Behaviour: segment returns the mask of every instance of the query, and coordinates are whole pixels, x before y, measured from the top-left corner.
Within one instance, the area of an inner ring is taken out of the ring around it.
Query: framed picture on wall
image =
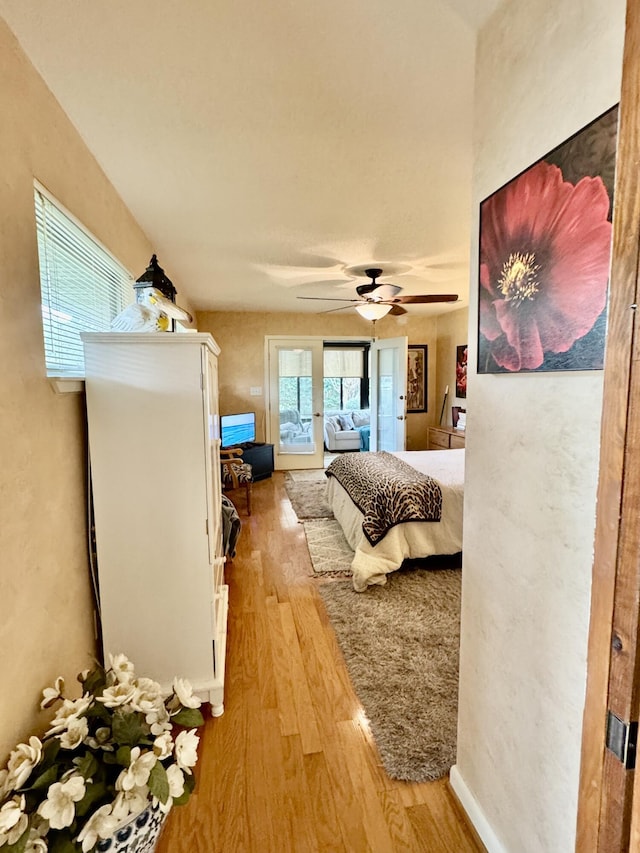
[[[456,346],[456,398],[466,398],[467,380],[467,344]]]
[[[427,391],[427,345],[415,345],[409,344],[408,349],[407,392],[407,413],[418,413],[427,412],[428,408]]]
[[[480,204],[478,331],[478,373],[513,373],[599,369],[603,368],[610,255],[618,109],[616,105],[494,192]]]

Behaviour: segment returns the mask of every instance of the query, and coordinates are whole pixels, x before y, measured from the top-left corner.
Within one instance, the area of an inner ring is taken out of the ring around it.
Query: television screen
[[[255,441],[256,436],[255,423],[255,412],[247,413],[225,415],[221,416],[221,447],[229,447]]]

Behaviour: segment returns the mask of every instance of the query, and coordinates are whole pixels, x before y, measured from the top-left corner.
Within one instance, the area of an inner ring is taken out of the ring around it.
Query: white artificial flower
[[[48,849],[47,842],[38,834],[32,831],[30,832],[25,848],[24,853],[47,853]]]
[[[131,814],[136,814],[142,811],[148,804],[150,793],[147,785],[135,787],[128,791],[120,791],[115,798],[113,805],[113,813],[118,821],[122,821]]]
[[[199,742],[199,738],[194,728],[189,731],[181,731],[176,738],[175,745],[175,757],[177,765],[183,770],[190,774],[191,769],[197,762],[197,747]]]
[[[49,707],[56,701],[62,698],[65,683],[63,677],[59,676],[56,680],[54,687],[50,688],[45,688],[43,691],[43,698],[39,706],[44,709]]]
[[[25,805],[25,800],[24,796],[16,797],[5,803],[0,811],[0,847],[6,843],[10,845],[16,844],[28,827],[28,816],[24,813]]]
[[[62,705],[57,711],[48,731],[47,736],[59,733],[67,729],[70,722],[81,716],[88,710],[93,700],[89,693],[80,698],[75,700],[64,699]]]
[[[25,798],[23,794],[22,796],[15,796],[0,807],[0,843],[5,844],[1,839],[5,835],[19,823],[24,812],[25,804]]]
[[[131,701],[132,707],[136,710],[145,713],[152,711],[163,706],[163,698],[162,689],[159,683],[148,678],[141,678],[136,681],[136,691]]]
[[[110,687],[104,690],[102,695],[97,697],[97,701],[103,703],[105,707],[114,708],[122,706],[130,703],[135,694],[136,690],[135,686],[128,682],[117,682]]]
[[[164,705],[161,705],[148,712],[145,717],[146,722],[150,727],[151,733],[156,736],[160,735],[164,732],[171,730],[172,726],[168,712]]]
[[[111,729],[108,727],[98,727],[95,733],[95,737],[87,737],[84,742],[93,749],[97,749],[101,748],[105,751],[113,751],[114,747],[113,744],[109,743],[111,736]]]
[[[40,761],[42,754],[42,743],[37,737],[31,736],[28,744],[20,744],[12,751],[7,766],[8,776],[4,783],[11,789],[18,789],[22,787],[31,774],[34,768]]]
[[[97,809],[87,821],[78,836],[77,840],[81,843],[83,853],[93,850],[99,839],[104,839],[110,837],[113,833],[119,821],[112,813],[112,807],[109,803]]]
[[[72,776],[65,781],[53,783],[48,790],[47,799],[41,803],[37,810],[39,814],[47,820],[52,829],[63,829],[71,825],[75,816],[75,803],[81,801],[85,794],[85,781],[82,776],[77,774]]]
[[[124,654],[117,654],[115,655],[109,654],[109,669],[113,671],[117,681],[123,683],[129,683],[135,678],[134,665]]]
[[[131,751],[130,763],[128,768],[121,773],[116,782],[116,790],[129,791],[136,787],[142,786],[147,784],[151,771],[157,760],[157,756],[152,752],[141,753],[140,747],[134,747]]]
[[[170,732],[164,732],[155,739],[153,747],[154,752],[160,760],[167,758],[171,754],[173,747],[173,740]]]
[[[67,730],[61,734],[59,738],[61,746],[66,749],[72,750],[77,748],[88,734],[89,730],[88,722],[85,717],[70,719]]]
[[[0,772],[0,803],[11,789],[9,782],[10,782],[8,769],[2,769]]]
[[[201,699],[194,695],[192,685],[186,680],[175,677],[173,683],[173,689],[182,706],[189,708],[195,709],[200,707],[202,703]]]
[[[169,784],[169,792],[171,798],[179,798],[184,792],[184,775],[181,769],[175,764],[173,764],[168,767],[166,771]]]

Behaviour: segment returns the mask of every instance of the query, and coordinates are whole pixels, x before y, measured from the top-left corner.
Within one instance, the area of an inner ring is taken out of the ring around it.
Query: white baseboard
[[[509,853],[498,839],[477,802],[464,781],[456,765],[451,768],[449,778],[451,786],[474,828],[489,853]]]

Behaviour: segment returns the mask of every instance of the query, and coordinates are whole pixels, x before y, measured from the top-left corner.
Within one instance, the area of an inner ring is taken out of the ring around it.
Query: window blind
[[[106,251],[89,233],[77,224],[36,187],[35,192],[35,211],[40,271],[44,341],[47,376],[84,376],[84,356],[80,331],[109,331],[111,321],[128,304],[133,301],[132,277],[125,268]]]
[[[300,377],[311,376],[312,372],[312,354],[310,350],[300,349],[295,349],[289,350],[283,349],[279,349],[279,377]]]
[[[324,377],[355,377],[362,378],[363,374],[363,349],[350,348],[346,349],[324,348]]]

